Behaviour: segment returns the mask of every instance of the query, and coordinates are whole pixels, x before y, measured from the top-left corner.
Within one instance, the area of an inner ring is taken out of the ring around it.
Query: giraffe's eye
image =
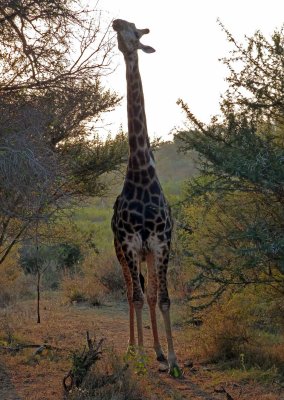
[[[137,31],[135,33],[136,38],[139,39],[139,35]]]

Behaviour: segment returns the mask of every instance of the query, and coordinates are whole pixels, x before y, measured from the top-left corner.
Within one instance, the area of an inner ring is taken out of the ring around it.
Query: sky
[[[245,41],[245,35],[250,36],[257,30],[268,36],[284,23],[284,0],[176,0],[172,1],[162,0],[99,0],[99,8],[103,10],[104,18],[108,20],[119,18],[134,22],[137,28],[150,28],[150,33],[142,37],[141,42],[156,49],[156,53],[148,54],[139,51],[139,63],[144,92],[148,131],[151,138],[161,137],[165,140],[171,140],[173,129],[184,127],[185,116],[176,102],[178,98],[182,98],[189,106],[191,111],[203,122],[208,122],[212,115],[218,114],[220,96],[226,89],[227,85],[225,79],[228,74],[226,67],[217,59],[227,56],[233,47],[227,41],[226,36],[217,22],[218,18],[240,43]],[[114,136],[122,125],[123,130],[127,132],[126,93],[125,65],[122,53],[118,49],[115,53],[114,61],[117,66],[116,71],[104,80],[105,85],[124,97],[119,107],[104,117],[104,133],[108,131]]]

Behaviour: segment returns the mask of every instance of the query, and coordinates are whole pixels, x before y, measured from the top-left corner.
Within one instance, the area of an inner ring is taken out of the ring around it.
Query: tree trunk
[[[42,322],[40,320],[40,280],[41,276],[39,271],[38,270],[37,277],[37,323],[38,323]]]

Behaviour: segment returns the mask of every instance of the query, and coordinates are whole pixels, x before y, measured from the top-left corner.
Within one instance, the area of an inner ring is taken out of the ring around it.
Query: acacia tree
[[[205,305],[213,301],[230,287],[240,287],[248,285],[270,285],[278,292],[284,294],[284,124],[284,42],[283,29],[275,32],[271,38],[267,39],[259,32],[247,39],[245,44],[239,44],[225,28],[221,25],[234,47],[229,57],[222,59],[229,69],[228,88],[221,101],[222,116],[213,118],[208,125],[201,123],[191,112],[188,107],[182,100],[177,101],[186,113],[190,126],[188,130],[178,133],[177,137],[183,150],[194,149],[199,153],[201,176],[189,183],[186,202],[183,211],[184,217],[193,229],[192,237],[185,240],[194,271],[190,285],[192,292],[189,298],[198,300],[198,304]]]
[[[82,196],[99,195],[105,190],[106,186],[100,178],[103,173],[118,169],[124,160],[127,152],[126,138],[121,134],[115,140],[110,139],[103,143],[97,139],[90,140],[91,129],[102,113],[112,110],[119,101],[118,95],[103,88],[100,81],[102,75],[111,72],[111,53],[113,44],[108,30],[101,31],[101,14],[83,7],[80,1],[74,0],[3,0],[0,6],[0,96],[0,176],[1,180],[0,195],[0,264],[4,262],[14,245],[27,234],[33,232],[32,227],[44,221],[48,221],[63,207]]]

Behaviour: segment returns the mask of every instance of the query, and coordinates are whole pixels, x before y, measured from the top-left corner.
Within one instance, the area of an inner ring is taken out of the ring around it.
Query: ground
[[[82,304],[69,305],[63,302],[60,296],[50,295],[44,298],[42,302],[42,324],[36,324],[35,307],[35,302],[31,300],[24,301],[4,311],[0,312],[1,334],[12,337],[16,341],[22,343],[49,344],[53,349],[40,356],[33,356],[34,349],[21,350],[14,355],[10,352],[4,351],[0,352],[0,400],[58,400],[63,399],[62,379],[71,367],[70,355],[73,350],[83,348],[85,343],[85,336],[87,330],[98,338],[105,338],[105,344],[108,348],[113,347],[118,354],[124,354],[128,339],[128,329],[127,306],[125,302],[113,302],[100,307],[92,307]],[[265,386],[254,382],[236,381],[227,377],[222,382],[222,375],[216,380],[217,373],[214,366],[202,365],[194,360],[193,368],[184,367],[184,363],[188,360],[190,352],[188,351],[190,344],[185,344],[179,330],[174,329],[174,335],[179,363],[184,368],[184,380],[176,380],[164,373],[158,372],[152,348],[150,327],[146,309],[145,311],[144,325],[145,339],[145,348],[147,356],[147,374],[140,378],[146,386],[147,400],[177,400],[181,399],[202,400],[246,400],[284,400],[284,393],[283,388],[271,385]]]

